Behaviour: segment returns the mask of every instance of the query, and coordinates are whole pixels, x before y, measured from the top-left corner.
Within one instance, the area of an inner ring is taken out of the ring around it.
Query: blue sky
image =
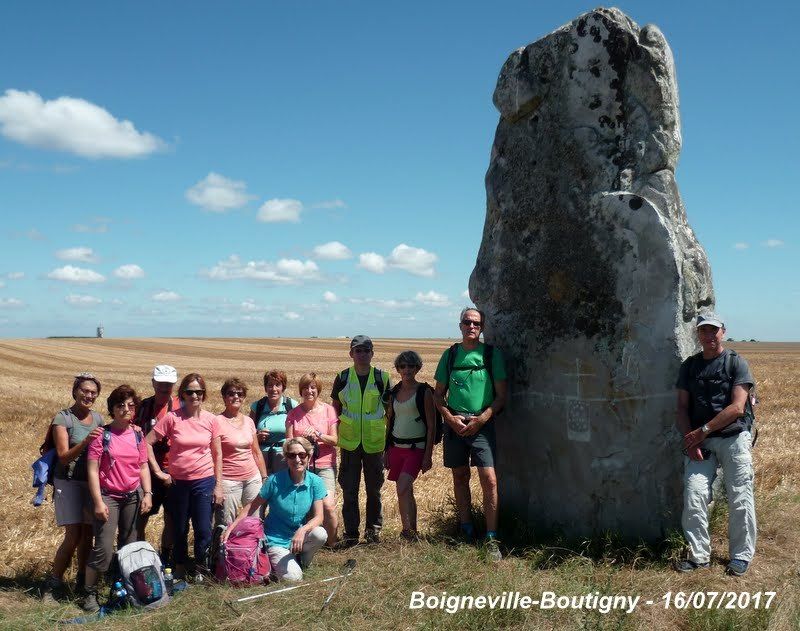
[[[366,333],[381,337],[457,336],[456,320],[481,238],[485,209],[484,177],[498,115],[490,100],[499,70],[511,50],[535,40],[594,6],[575,2],[497,2],[336,2],[4,3],[0,31],[0,54],[5,61],[0,87],[0,244],[0,335],[7,337],[90,335],[101,321],[108,336],[330,336]],[[789,4],[628,2],[617,5],[640,24],[657,23],[672,46],[677,65],[684,143],[677,176],[689,219],[711,260],[718,304],[735,339],[799,340],[800,283],[795,279],[800,231],[795,190],[798,171],[797,81],[792,14]]]

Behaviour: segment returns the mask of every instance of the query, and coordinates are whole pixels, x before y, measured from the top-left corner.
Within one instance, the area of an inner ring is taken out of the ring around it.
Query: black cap
[[[373,350],[373,345],[372,341],[368,336],[364,335],[357,335],[352,338],[350,345],[350,348],[353,349],[357,347],[364,347],[369,350]]]

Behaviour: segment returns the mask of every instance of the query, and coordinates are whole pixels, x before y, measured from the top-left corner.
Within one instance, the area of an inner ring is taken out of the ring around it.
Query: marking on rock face
[[[566,402],[567,422],[567,436],[569,440],[584,442],[589,442],[591,438],[591,433],[588,403],[582,399],[581,384],[581,377],[590,377],[597,376],[593,373],[585,373],[581,372],[581,362],[580,358],[575,358],[576,366],[575,373],[564,373],[568,377],[576,377],[576,394],[575,398]]]

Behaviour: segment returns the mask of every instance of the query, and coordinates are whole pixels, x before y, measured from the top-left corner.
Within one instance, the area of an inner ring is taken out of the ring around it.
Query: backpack
[[[268,401],[267,397],[265,396],[257,401],[255,409],[255,418],[253,419],[256,424],[258,423],[267,405]],[[289,397],[284,395],[284,409],[287,415],[294,407],[292,402]]]
[[[446,388],[449,388],[449,384],[450,376],[453,370],[469,370],[470,372],[478,370],[485,369],[489,377],[490,382],[492,386],[492,399],[495,395],[493,368],[492,362],[494,350],[494,346],[484,343],[483,346],[483,366],[457,367],[455,365],[457,351],[460,343],[455,343],[448,349],[447,368],[445,383]]]
[[[52,458],[52,466],[49,467],[47,473],[47,484],[53,485],[54,474],[58,460],[57,454],[55,450],[54,431],[55,426],[51,423],[48,427],[43,441],[39,448],[39,452],[41,456],[48,455],[48,460]],[[74,425],[74,416],[69,408],[65,408],[58,413],[65,415],[65,424],[63,425],[69,434]],[[94,411],[90,411],[93,418],[101,427],[103,419],[101,415]],[[71,479],[75,460],[67,466],[67,479]],[[53,456],[49,455],[52,450]]]
[[[109,428],[105,428],[103,433],[102,442],[102,456],[107,456],[109,460],[109,468],[113,468],[115,461],[109,450],[112,433]],[[137,449],[142,441],[143,437],[141,432],[134,428],[134,432]]]
[[[383,372],[377,368],[373,368],[374,372],[375,385],[378,390],[381,401],[385,407],[387,401],[384,397],[384,392],[386,385],[384,381]],[[340,372],[338,376],[342,390],[348,384],[350,368],[347,368]]]
[[[387,449],[392,444],[414,444],[426,440],[427,434],[421,438],[411,439],[400,439],[392,436],[392,432],[394,423],[394,414],[392,404],[402,384],[398,383],[390,390],[391,398],[390,404],[386,408],[392,411],[387,415],[388,419],[387,432]],[[427,429],[427,417],[425,413],[425,397],[427,392],[434,389],[427,383],[422,383],[418,385],[415,397],[415,402],[419,416],[414,420],[423,420],[426,424]],[[434,408],[435,419],[434,444],[438,444],[441,442],[443,433],[443,418],[435,405]]]
[[[271,569],[269,558],[267,554],[267,543],[261,520],[254,516],[248,516],[241,520],[230,534],[226,542],[220,546],[215,568],[215,577],[221,582],[226,580],[233,585],[240,586],[256,585],[268,582]]]
[[[151,609],[159,607],[169,602],[170,597],[164,579],[163,566],[159,555],[149,543],[144,541],[138,541],[126,545],[119,549],[116,554],[122,582],[127,592],[128,603],[133,606]]]
[[[731,424],[736,423],[740,420],[743,420],[744,426],[744,430],[750,432],[752,437],[752,446],[755,446],[758,436],[758,429],[756,426],[756,420],[754,412],[754,406],[758,405],[755,384],[750,387],[746,401],[744,414]],[[733,365],[733,358],[739,355],[733,349],[726,349],[727,353],[722,366],[723,376],[729,383],[730,387],[730,391],[732,394],[734,384]],[[690,382],[696,381],[702,369],[701,362],[697,359],[702,357],[702,353],[698,353],[689,359],[688,376]],[[723,431],[727,428],[717,431]]]

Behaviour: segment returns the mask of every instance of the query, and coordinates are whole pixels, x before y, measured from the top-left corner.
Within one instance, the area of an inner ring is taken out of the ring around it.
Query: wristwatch
[[[709,434],[711,433],[711,429],[709,428],[708,424],[704,424],[701,428],[701,431],[705,434]]]

